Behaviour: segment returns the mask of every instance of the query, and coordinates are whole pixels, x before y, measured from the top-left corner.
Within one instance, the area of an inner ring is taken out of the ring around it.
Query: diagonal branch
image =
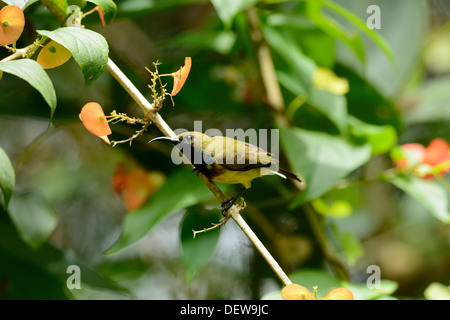
[[[148,101],[125,75],[116,65],[111,59],[108,59],[107,68],[109,72],[122,86],[138,105],[144,113],[145,117],[152,121],[160,130],[165,136],[173,137],[177,136],[174,132],[159,114],[153,104]],[[240,211],[245,208],[235,203],[228,211],[225,219],[228,220],[230,216],[240,227],[271,267],[283,283],[285,286],[291,283],[289,278],[256,235],[241,216]],[[225,196],[215,183],[199,172],[198,176],[200,177],[219,201],[221,203],[227,200]]]

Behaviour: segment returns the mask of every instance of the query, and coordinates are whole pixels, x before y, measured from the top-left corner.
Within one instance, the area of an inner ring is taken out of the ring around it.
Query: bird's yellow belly
[[[222,182],[230,184],[241,184],[248,189],[251,185],[251,181],[256,178],[261,176],[261,172],[260,168],[256,168],[258,169],[254,169],[246,171],[237,171],[222,169],[223,170],[218,170],[218,174],[211,179],[218,182]]]

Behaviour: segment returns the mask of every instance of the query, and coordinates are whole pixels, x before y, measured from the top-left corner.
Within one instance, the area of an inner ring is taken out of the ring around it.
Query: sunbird
[[[228,137],[220,136],[209,137],[208,135],[198,132],[185,132],[173,138],[164,136],[152,139],[149,143],[162,140],[168,141],[178,148],[194,167],[193,171],[200,172],[213,181],[222,182],[230,184],[242,184],[242,188],[238,194],[222,203],[222,214],[228,210],[243,193],[243,192],[251,187],[251,181],[256,178],[266,175],[275,174],[285,178],[290,178],[302,182],[295,174],[278,167],[278,159],[272,154],[257,146]]]

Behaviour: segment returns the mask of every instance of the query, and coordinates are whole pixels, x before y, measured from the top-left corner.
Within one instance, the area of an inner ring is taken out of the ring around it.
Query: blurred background
[[[268,98],[258,56],[261,46],[256,35],[259,31],[270,51],[286,109],[282,114],[292,128],[323,135],[356,140],[359,120],[382,134],[377,138],[389,145],[365,156],[319,194],[303,200],[291,183],[274,176],[255,180],[245,196],[247,208],[242,215],[285,271],[301,284],[322,284],[324,289],[335,284],[350,283],[363,293],[370,265],[379,265],[387,290],[370,296],[423,299],[431,284],[450,285],[450,227],[413,196],[378,176],[393,167],[389,152],[396,144],[417,143],[427,146],[435,137],[450,141],[450,2],[443,0],[378,0],[375,4],[380,8],[381,28],[375,31],[388,44],[361,28],[373,14],[366,11],[373,1],[343,0],[328,2],[340,6],[315,6],[309,1],[240,1],[172,0],[148,1],[117,1],[117,14],[113,22],[102,28],[96,13],[85,18],[82,24],[107,38],[111,58],[151,102],[151,77],[144,67],[154,70],[153,63],[159,61],[159,73],[171,73],[183,66],[185,57],[192,57],[192,69],[182,90],[171,101],[167,98],[160,113],[172,128],[192,130],[194,121],[202,121],[203,129],[267,129],[279,127],[272,102]],[[16,176],[16,214],[1,212],[0,229],[0,299],[257,299],[279,295],[282,284],[233,220],[218,231],[214,230],[192,239],[192,229],[199,230],[220,219],[220,205],[195,185],[203,183],[186,169],[173,164],[170,159],[171,145],[160,144],[148,145],[148,141],[161,134],[154,125],[132,142],[111,147],[87,131],[77,116],[86,102],[98,102],[107,114],[114,110],[136,117],[143,116],[136,104],[107,71],[87,88],[78,65],[71,59],[62,66],[47,71],[56,90],[58,102],[53,120],[49,127],[49,108],[40,94],[21,79],[5,73],[0,81],[0,145],[13,163]],[[132,221],[133,210],[117,180],[136,173],[140,180],[143,174],[147,191],[141,213],[148,209],[156,218],[138,231],[144,236],[112,254],[104,254],[122,236],[124,221]],[[24,47],[36,39],[36,29],[54,30],[60,24],[41,3],[36,3],[25,9],[26,27],[16,47]],[[282,134],[281,162],[295,171],[303,166],[302,159],[309,146],[294,147],[294,135]],[[111,124],[110,140],[125,140],[142,127],[125,123]],[[317,67],[333,71],[325,83],[344,84],[343,92],[329,87],[321,88],[313,79]],[[81,267],[81,289],[67,289],[67,266],[75,264]],[[193,198],[188,207],[170,209],[168,204],[192,192]],[[437,183],[445,198],[441,206],[448,213],[448,177]],[[308,179],[322,175],[318,164],[315,171],[298,172]],[[230,196],[239,190],[239,186],[218,185]],[[352,154],[343,156],[343,162],[354,162]],[[31,205],[25,201],[28,197],[40,198]],[[0,60],[10,53],[0,48]],[[172,90],[172,78],[162,78]],[[353,120],[345,123],[338,119],[342,116]]]

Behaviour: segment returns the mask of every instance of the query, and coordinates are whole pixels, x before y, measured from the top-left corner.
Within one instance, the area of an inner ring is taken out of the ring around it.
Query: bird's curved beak
[[[180,139],[179,141],[178,137],[172,137],[174,138],[170,137],[162,136],[163,137],[158,137],[153,139],[150,141],[148,142],[151,143],[155,141],[168,141],[174,144],[176,144],[180,143]]]

